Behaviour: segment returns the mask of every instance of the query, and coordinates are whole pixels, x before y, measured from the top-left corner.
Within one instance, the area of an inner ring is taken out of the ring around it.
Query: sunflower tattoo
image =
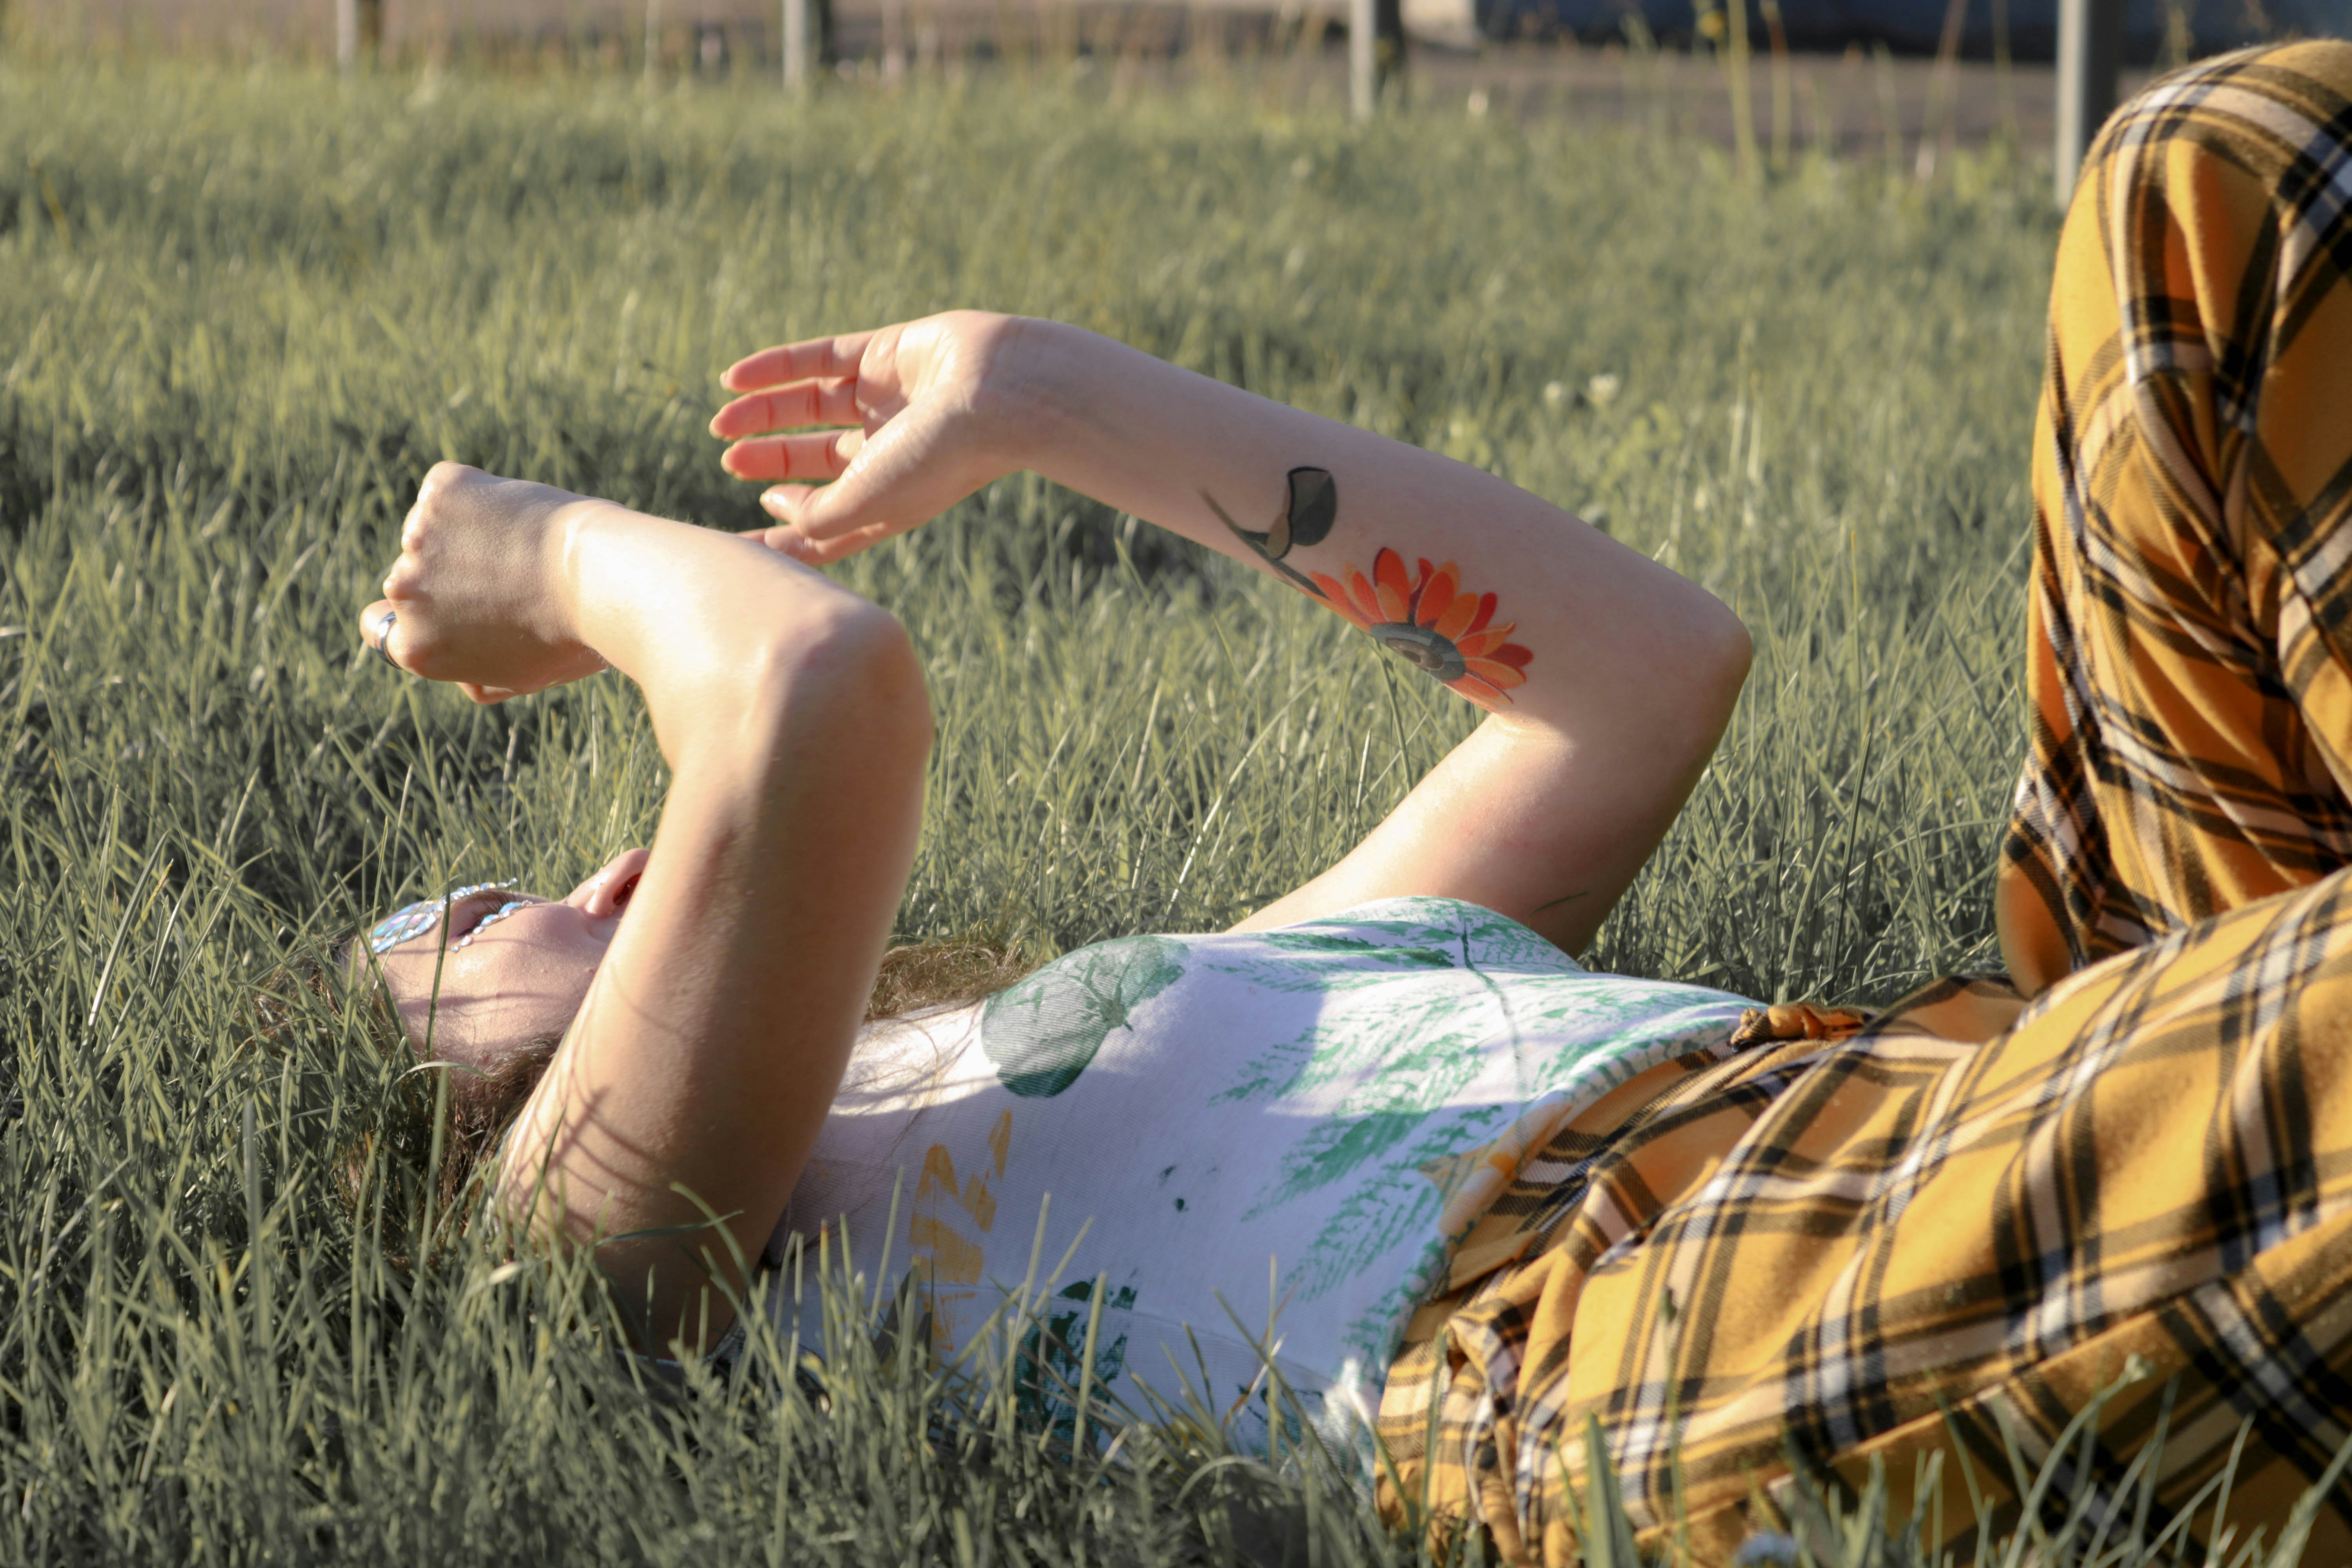
[[[1507,691],[1525,683],[1532,651],[1508,640],[1516,622],[1495,623],[1497,595],[1465,590],[1457,565],[1420,559],[1411,573],[1397,551],[1384,546],[1377,552],[1370,576],[1351,563],[1336,577],[1318,572],[1301,572],[1282,559],[1295,547],[1319,543],[1329,535],[1337,515],[1336,482],[1326,469],[1301,468],[1288,471],[1286,510],[1262,531],[1244,529],[1204,490],[1202,499],[1230,531],[1277,573],[1370,635],[1379,644],[1485,709],[1495,710],[1513,705]]]

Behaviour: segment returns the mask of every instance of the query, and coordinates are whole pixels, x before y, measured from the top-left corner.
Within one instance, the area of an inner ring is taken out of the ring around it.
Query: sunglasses
[[[418,901],[404,907],[376,924],[366,938],[371,954],[380,956],[391,948],[427,931],[441,920],[447,910],[464,899],[486,891],[514,887],[516,881],[512,880],[476,884],[456,889],[443,898]],[[510,915],[527,904],[528,900],[507,902],[474,928],[460,945],[490,924]]]

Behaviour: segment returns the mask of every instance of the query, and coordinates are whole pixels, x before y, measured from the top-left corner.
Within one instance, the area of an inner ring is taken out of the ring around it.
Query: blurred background
[[[1396,37],[1382,44],[1382,96],[1426,108],[1622,124],[1734,143],[1739,133],[1845,155],[1891,153],[1928,165],[1947,149],[2001,140],[2034,157],[2049,147],[2056,122],[2060,0],[1743,0],[1726,10],[1726,0],[1373,0]],[[238,58],[342,58],[394,67],[632,72],[685,84],[783,75],[788,0],[0,0],[0,29],[20,50],[198,53]],[[1048,58],[1111,74],[1117,85],[1180,85],[1205,71],[1256,70],[1262,89],[1306,104],[1349,96],[1348,0],[802,0],[814,70],[885,85]],[[2352,34],[2352,0],[2106,0],[2124,93],[2152,70],[2244,44],[2287,37]],[[1743,79],[1726,91],[1728,61]]]
[[[879,53],[895,26],[906,28],[903,48],[1003,54],[1070,34],[1084,49],[1179,51],[1205,30],[1263,45],[1345,27],[1345,0],[834,0],[844,51]],[[649,30],[672,62],[723,70],[778,58],[779,0],[381,0],[383,43],[395,53],[427,55],[467,47],[532,52],[552,48],[638,57]],[[149,41],[173,47],[330,52],[335,41],[335,0],[0,0],[23,28],[58,39]],[[1536,39],[1615,45],[1638,33],[1672,46],[1720,35],[1720,7],[1696,0],[1403,0],[1404,26],[1414,42],[1462,50],[1485,43]],[[2126,0],[2127,58],[2150,65],[2170,48],[2207,53],[2289,34],[2340,34],[2352,25],[2352,0]],[[1758,20],[1759,31],[1777,26],[1793,50],[1834,53],[1882,44],[1898,55],[1936,54],[1956,9],[1948,0],[1780,0]],[[1957,50],[1963,58],[1991,61],[2003,47],[2019,62],[2050,62],[2056,51],[2058,0],[1964,0]]]

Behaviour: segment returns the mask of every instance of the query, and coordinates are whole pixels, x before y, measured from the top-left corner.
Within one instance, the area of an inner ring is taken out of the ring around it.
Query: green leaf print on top
[[[1001,1081],[1012,1093],[1031,1099],[1058,1096],[1080,1077],[1113,1030],[1129,1027],[1131,1010],[1181,978],[1187,948],[1178,942],[1158,936],[1139,936],[1096,944],[1066,955],[988,1001],[982,1017],[981,1042]]]
[[[1277,953],[1312,957],[1341,957],[1395,969],[1449,969],[1460,966],[1456,954],[1441,948],[1370,942],[1356,936],[1317,933],[1292,933],[1278,931],[1265,934],[1263,945]],[[1304,975],[1294,984],[1312,983],[1318,988],[1328,988],[1333,977],[1329,972],[1310,971],[1311,983]]]
[[[1315,1300],[1363,1272],[1373,1260],[1425,1229],[1431,1236],[1446,1192],[1429,1168],[1491,1139],[1508,1114],[1503,1107],[1459,1107],[1423,1116],[1382,1116],[1356,1124],[1384,1122],[1402,1134],[1380,1149],[1318,1231],[1304,1254],[1282,1259],[1286,1286],[1302,1301]]]
[[[1482,971],[1517,976],[1580,975],[1586,973],[1569,955],[1517,922],[1476,907],[1432,899],[1384,900],[1379,907],[1401,911],[1391,916],[1369,917],[1352,913],[1339,921],[1258,933],[1255,944],[1268,956],[1239,961],[1212,960],[1209,966],[1271,990],[1330,994],[1387,985],[1400,972]]]
[[[1014,1364],[1015,1403],[1019,1414],[1067,1441],[1075,1441],[1077,1415],[1075,1401],[1084,1381],[1087,1331],[1094,1311],[1095,1280],[1082,1280],[1065,1287],[1022,1337]],[[1105,1289],[1101,1321],[1096,1324],[1092,1382],[1097,1393],[1097,1412],[1108,1414],[1100,1394],[1123,1374],[1129,1340],[1129,1324],[1139,1294],[1132,1286]]]
[[[1333,1005],[1297,1037],[1271,1044],[1246,1062],[1240,1076],[1213,1100],[1235,1102],[1315,1096],[1332,1081],[1354,1082],[1355,1089],[1327,1110],[1328,1115],[1348,1116],[1391,1110],[1433,1110],[1484,1068],[1478,1047],[1506,1031],[1499,1026],[1500,1012],[1485,993],[1449,988],[1383,1000],[1386,1005],[1348,1009]]]

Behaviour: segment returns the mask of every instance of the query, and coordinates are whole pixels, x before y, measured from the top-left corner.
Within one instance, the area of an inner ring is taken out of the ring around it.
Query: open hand
[[[761,506],[781,523],[760,535],[772,547],[813,564],[842,558],[924,522],[995,479],[1024,466],[1018,451],[1023,421],[1011,412],[1025,384],[1024,342],[1040,323],[981,311],[954,311],[894,326],[768,349],[735,363],[721,377],[727,389],[742,394],[713,416],[711,434],[732,442],[721,460],[729,472],[744,479],[784,480],[761,494]]]
[[[430,469],[402,527],[402,552],[383,582],[385,596],[361,612],[362,636],[404,669],[425,679],[457,682],[475,701],[493,702],[583,677],[604,668],[604,660],[573,633],[560,586],[562,513],[583,499],[552,487],[498,478],[461,465],[443,461]]]

